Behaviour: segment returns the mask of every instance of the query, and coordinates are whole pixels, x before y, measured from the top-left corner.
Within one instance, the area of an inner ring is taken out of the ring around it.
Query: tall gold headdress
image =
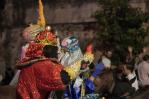
[[[45,23],[46,25],[45,20],[43,8],[43,5],[41,0],[39,0],[39,10],[38,11],[39,15],[38,19],[37,24],[30,24],[30,26],[24,29],[26,30],[23,31],[23,35],[25,39],[25,40],[30,41],[34,41],[35,38],[37,34],[45,30]]]
[[[40,0],[39,1],[39,16],[37,24],[41,26],[41,27],[45,27],[46,22],[45,21],[44,13],[42,1]]]

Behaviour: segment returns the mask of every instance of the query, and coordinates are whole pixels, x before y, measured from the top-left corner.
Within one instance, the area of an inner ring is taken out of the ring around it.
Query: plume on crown
[[[39,1],[39,16],[37,24],[41,26],[41,27],[45,27],[46,22],[45,21],[44,13],[42,1],[40,0]]]
[[[40,0],[38,2],[39,6],[38,11],[39,16],[36,24],[30,24],[30,26],[26,28],[25,29],[23,33],[24,38],[28,41],[29,41],[28,43],[29,45],[26,51],[26,53],[25,51],[27,57],[33,57],[42,56],[43,54],[42,55],[42,50],[44,45],[56,45],[57,43],[55,34],[51,33],[50,31],[51,27],[45,27],[46,24],[44,14],[42,1]],[[31,42],[32,41],[34,42]]]
[[[29,27],[25,28],[24,32],[23,30],[23,35],[25,39],[25,40],[30,41],[34,41],[35,38],[37,34],[45,30],[45,23],[46,25],[45,20],[43,9],[43,5],[41,0],[39,0],[39,8],[38,12],[39,16],[37,23],[38,24],[30,24]]]
[[[86,53],[84,55],[83,59],[84,61],[88,61],[89,63],[93,62],[94,58],[93,51],[93,45],[91,44],[89,44],[86,49]]]

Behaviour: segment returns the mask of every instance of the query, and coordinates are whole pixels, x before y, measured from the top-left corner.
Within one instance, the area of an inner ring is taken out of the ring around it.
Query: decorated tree
[[[149,15],[147,12],[143,12],[140,8],[134,8],[130,6],[129,1],[130,0],[98,0],[98,1],[102,8],[102,10],[95,13],[95,17],[97,20],[100,26],[100,31],[98,34],[98,38],[103,45],[105,46],[112,47],[115,51],[114,55],[115,57],[116,58],[112,58],[118,62],[119,62],[122,60],[125,53],[125,49],[129,46],[131,46],[134,48],[135,54],[138,54],[146,42],[145,43],[145,38],[148,34],[148,28],[144,26],[144,23],[148,21],[149,17]]]

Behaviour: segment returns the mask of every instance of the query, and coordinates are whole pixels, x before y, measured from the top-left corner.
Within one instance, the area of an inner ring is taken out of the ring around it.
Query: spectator
[[[133,47],[132,46],[128,46],[126,59],[125,61],[127,64],[131,64],[131,63],[134,59],[135,58],[134,55]]]
[[[135,88],[135,91],[139,90],[138,89],[138,81],[136,75],[134,71],[134,66],[127,64],[123,66],[123,71],[126,76],[126,78],[127,78],[129,83],[130,83],[133,88]]]
[[[148,48],[149,47],[145,46],[142,48],[142,52],[138,55],[140,56],[136,57],[136,70],[138,65],[138,64],[142,62],[143,61],[143,57],[148,53]]]
[[[102,63],[104,63],[106,69],[107,68],[111,68],[111,63],[112,51],[111,50],[107,50],[102,57]]]
[[[149,85],[149,55],[145,55],[143,58],[143,61],[138,65],[138,69],[139,83],[142,88],[143,87]]]

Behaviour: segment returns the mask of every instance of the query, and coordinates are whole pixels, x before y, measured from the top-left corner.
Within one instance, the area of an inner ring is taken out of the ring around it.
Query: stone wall
[[[23,39],[21,35],[21,32],[19,32],[23,30],[19,28],[14,28],[12,29],[8,29],[2,30],[4,31],[0,33],[0,55],[1,53],[0,58],[0,75],[1,73],[4,77],[5,73],[5,70],[10,68],[15,69],[15,65],[16,61],[19,57],[19,52],[20,54],[21,49],[20,49],[23,43]]]
[[[46,19],[47,24],[52,24],[71,23],[81,23],[90,22],[94,22],[96,21],[92,16],[93,13],[101,9],[100,5],[95,1],[97,0],[88,0],[84,2],[85,1],[79,0],[43,0],[44,7],[44,11]],[[27,25],[31,23],[35,23],[37,22],[38,14],[37,8],[38,6],[37,0],[6,0],[6,4],[3,15],[4,17],[3,25],[11,27],[14,26],[22,26]],[[131,0],[130,3],[131,6],[140,8],[144,11],[148,11],[148,2],[144,0]]]

